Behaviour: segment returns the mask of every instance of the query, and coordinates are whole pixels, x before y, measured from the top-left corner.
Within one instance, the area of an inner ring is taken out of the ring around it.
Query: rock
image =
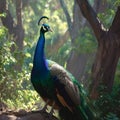
[[[49,113],[41,111],[28,112],[24,110],[19,110],[18,112],[12,111],[8,112],[10,111],[4,112],[3,111],[0,115],[0,120],[57,120],[59,119],[54,116],[51,116]]]
[[[0,120],[17,120],[17,117],[13,115],[6,115],[2,114],[1,116],[0,114]]]

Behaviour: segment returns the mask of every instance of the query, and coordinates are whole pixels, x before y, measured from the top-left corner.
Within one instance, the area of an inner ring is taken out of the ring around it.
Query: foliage
[[[96,106],[98,106],[101,112],[101,118],[107,120],[112,120],[113,118],[117,120],[119,116],[120,119],[120,113],[119,115],[120,111],[120,93],[119,95],[120,91],[120,85],[114,85],[113,91],[110,93],[105,93],[104,87],[101,86],[100,92],[101,90],[101,94],[100,98],[96,101]]]
[[[3,100],[8,106],[8,108],[13,109],[20,109],[33,110],[38,108],[38,105],[37,106],[35,105],[39,102],[40,105],[39,106],[43,106],[40,101],[42,101],[36,92],[32,90],[28,90],[22,89],[24,90],[17,90],[17,92],[18,96],[15,98],[11,98],[13,99],[8,98],[7,100]]]
[[[107,30],[111,25],[115,15],[116,9],[117,11],[117,6],[119,6],[120,4],[120,0],[114,0],[116,1],[111,0],[107,0],[108,7],[103,13],[99,13],[98,16],[98,17],[100,20],[101,22],[102,20],[102,23]],[[103,2],[103,4],[104,4],[104,3]]]
[[[24,69],[23,71],[19,72],[14,70],[15,63],[16,65],[18,61],[16,61],[15,57],[17,54],[17,52],[11,52],[13,45],[15,45],[15,43],[11,41],[6,29],[7,28],[1,27],[0,30],[0,64],[0,101],[3,101],[9,105],[9,107],[13,108],[17,108],[21,107],[29,109],[29,107],[30,109],[35,102],[34,101],[34,100],[38,100],[39,97],[38,97],[36,92],[32,90],[30,90],[30,85],[29,78],[30,74]],[[20,55],[19,51],[18,54]],[[24,84],[27,83],[27,85]],[[27,82],[24,82],[25,81]],[[23,103],[25,104],[22,104]]]
[[[120,0],[114,0],[116,1],[111,0],[107,0],[107,2],[109,5],[110,6],[115,9],[117,8],[115,7],[120,5]]]
[[[105,118],[105,120],[119,120],[119,118],[115,115],[116,114],[111,113],[107,114],[107,116]]]
[[[72,48],[70,47],[71,45],[71,43],[69,39],[61,48],[60,47],[56,55],[50,55],[52,54],[48,55],[49,57],[49,59],[53,60],[62,65],[63,66],[67,65],[66,64],[66,60],[68,59],[70,52]],[[48,49],[48,51],[49,51],[49,50]],[[58,58],[59,58],[59,59],[58,60]]]
[[[107,9],[104,13],[100,13],[99,12],[98,17],[100,20],[101,22],[102,20],[103,24],[105,27],[106,28],[108,29],[112,23],[114,17],[113,17],[115,14],[115,10],[111,9]]]
[[[120,4],[120,0],[116,0],[115,2],[115,6],[119,6]]]
[[[11,46],[15,43],[8,40],[6,39],[8,39],[7,34],[6,36],[7,30],[3,27],[1,27],[0,30],[0,44],[1,42],[0,47],[0,89],[1,93],[0,97],[1,99],[5,99],[6,98],[6,94],[7,94],[9,90],[10,93],[14,93],[15,89],[14,89],[15,87],[13,86],[17,86],[16,85],[15,77],[17,79],[15,74],[16,74],[14,70],[11,73],[11,69],[13,65],[16,61],[11,52]],[[13,96],[10,94],[8,94],[9,99],[10,98]],[[12,89],[11,89],[12,87],[14,88]]]
[[[79,53],[91,53],[95,52],[97,45],[95,38],[93,34],[90,29],[91,28],[86,27],[80,30],[80,37],[79,35],[75,42],[73,49],[74,49]]]
[[[119,82],[120,74],[120,62],[119,60],[115,76],[114,86],[112,92],[110,93],[105,93],[105,89],[104,86],[100,86],[102,87],[99,89],[101,91],[101,95],[100,97],[96,102],[96,106],[98,106],[101,112],[101,119],[104,120],[119,120],[120,116],[120,93],[119,95],[120,91],[120,80]]]

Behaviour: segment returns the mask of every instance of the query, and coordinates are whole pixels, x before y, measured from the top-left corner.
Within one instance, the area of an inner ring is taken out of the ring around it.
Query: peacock
[[[51,106],[50,114],[53,114],[54,109],[56,109],[59,111],[59,115],[61,120],[94,120],[96,119],[96,115],[95,113],[88,103],[88,99],[87,99],[85,91],[80,83],[75,79],[73,75],[66,70],[61,66],[55,62],[50,60],[47,60],[45,56],[44,50],[45,40],[45,33],[52,31],[49,25],[45,23],[42,23],[40,29],[40,34],[36,47],[34,55],[33,63],[33,67],[31,73],[31,81],[34,88],[37,92],[42,98],[45,102],[46,103],[43,109],[44,110],[46,110],[48,104],[49,105]],[[38,24],[39,25],[41,20],[44,18],[49,19],[48,17],[44,16],[43,16],[39,19]]]

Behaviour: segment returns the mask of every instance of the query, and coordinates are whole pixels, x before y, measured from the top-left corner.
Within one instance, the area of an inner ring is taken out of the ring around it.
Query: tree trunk
[[[76,79],[83,83],[85,82],[83,81],[82,81],[81,77],[82,78],[85,74],[84,70],[85,72],[85,68],[88,58],[89,57],[85,54],[78,54],[77,52],[73,51],[72,50],[70,57],[70,59],[68,59],[67,64],[67,69],[74,75]]]
[[[0,0],[0,13],[3,14],[1,13],[6,13],[6,17],[1,17],[2,22],[5,27],[7,28],[9,33],[12,34],[13,34],[15,42],[16,42],[16,46],[17,45],[19,50],[22,50],[23,46],[24,32],[24,30],[22,24],[22,18],[21,14],[22,4],[22,0],[17,0],[16,3],[16,13],[17,19],[17,23],[16,25],[11,14],[9,10],[8,11],[8,6],[6,0]]]
[[[100,89],[100,85],[103,85],[104,87],[103,91],[105,92],[109,92],[112,90],[114,79],[115,72],[116,68],[120,55],[120,25],[119,27],[120,21],[120,7],[118,7],[118,9],[116,13],[116,15],[110,28],[108,29],[110,30],[106,30],[100,22],[98,18],[97,19],[97,15],[93,9],[90,5],[87,0],[77,0],[78,4],[81,9],[82,12],[84,16],[88,21],[90,24],[94,32],[98,42],[98,47],[96,55],[96,58],[93,65],[92,72],[92,78],[93,80],[91,86],[91,90],[90,95],[91,97],[96,99],[100,94],[100,93],[98,90],[99,87]]]
[[[17,0],[16,3],[16,13],[17,19],[17,23],[16,27],[14,31],[16,40],[16,43],[20,51],[21,50],[23,49],[23,44],[24,34],[24,30],[22,24],[22,17],[21,13],[22,9],[22,0]]]
[[[67,70],[68,70],[74,75],[77,80],[81,82],[85,85],[86,81],[86,79],[90,76],[86,75],[85,70],[86,65],[90,58],[88,55],[76,52],[75,50],[72,50],[69,57],[67,61]],[[63,1],[61,5],[63,8],[63,10],[66,16],[68,24],[70,36],[71,36],[72,45],[74,48],[75,44],[74,46],[75,40],[76,40],[79,35],[80,37],[80,29],[85,28],[83,27],[88,26],[88,24],[85,18],[83,17],[81,12],[77,12],[81,10],[80,9],[77,3],[77,1],[74,1],[73,14],[73,22],[70,21],[72,21],[70,17],[70,14],[68,17],[69,12],[68,14],[67,7],[63,6],[63,2],[65,4]],[[100,11],[100,12],[104,10],[106,5],[106,3],[105,1],[103,6],[101,5],[103,3],[97,0],[95,0],[95,2],[94,7],[97,12]],[[83,79],[82,78],[85,78],[83,82]],[[64,0],[59,0],[62,1]],[[70,29],[71,28],[73,29]]]
[[[98,96],[98,92],[97,94],[95,91],[98,87],[100,83],[104,85],[106,88],[104,89],[108,91],[106,92],[110,92],[112,89],[114,81],[114,77],[117,65],[120,55],[120,33],[119,20],[118,20],[120,16],[120,9],[119,7],[117,12],[111,28],[110,27],[109,31],[104,32],[103,36],[100,43],[99,44],[96,56],[96,59],[93,66],[92,72],[93,80],[92,85],[93,87],[91,92],[91,96],[96,97]],[[97,79],[98,81],[95,80]],[[117,25],[119,26],[116,26]]]
[[[74,48],[74,45],[75,41],[80,33],[79,34],[80,28],[82,28],[86,25],[86,21],[82,16],[80,12],[78,15],[79,7],[76,1],[74,2],[73,13],[73,21],[72,21],[68,11],[67,7],[64,2],[63,0],[60,0],[61,6],[62,7],[64,12],[66,16],[67,21],[70,35],[72,45]],[[87,61],[87,56],[83,54],[78,53],[74,50],[72,50],[69,57],[67,61],[67,70],[68,70],[74,75],[77,80],[81,82],[81,78],[84,72]],[[78,20],[81,19],[81,21]]]

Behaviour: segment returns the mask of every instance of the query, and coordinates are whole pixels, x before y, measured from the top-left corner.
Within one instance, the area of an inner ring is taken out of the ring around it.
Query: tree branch
[[[17,25],[23,26],[22,25],[22,21],[21,14],[22,4],[22,0],[17,0],[16,3],[16,9],[17,21]]]
[[[120,25],[119,27],[120,23],[120,5],[118,8],[115,16],[111,26],[109,30],[110,31],[118,34],[119,33],[120,33]],[[120,35],[120,34],[119,34],[119,35]]]
[[[71,30],[72,23],[71,18],[68,11],[66,4],[65,5],[64,0],[59,0],[62,8],[66,16],[67,21],[69,29]]]
[[[47,47],[49,51],[49,53],[56,54],[57,53],[59,48],[68,40],[69,36],[69,30],[65,30],[67,31],[63,34],[65,35],[60,36],[58,40],[56,40],[58,41],[53,44],[55,45],[47,46]],[[53,46],[54,46],[54,47],[53,48]]]
[[[101,23],[100,22],[98,18],[97,19],[97,14],[96,13],[90,5],[87,0],[77,0],[79,6],[84,17],[87,19],[91,26],[95,34],[98,41],[100,41],[101,35],[101,33],[105,31],[105,29]]]

